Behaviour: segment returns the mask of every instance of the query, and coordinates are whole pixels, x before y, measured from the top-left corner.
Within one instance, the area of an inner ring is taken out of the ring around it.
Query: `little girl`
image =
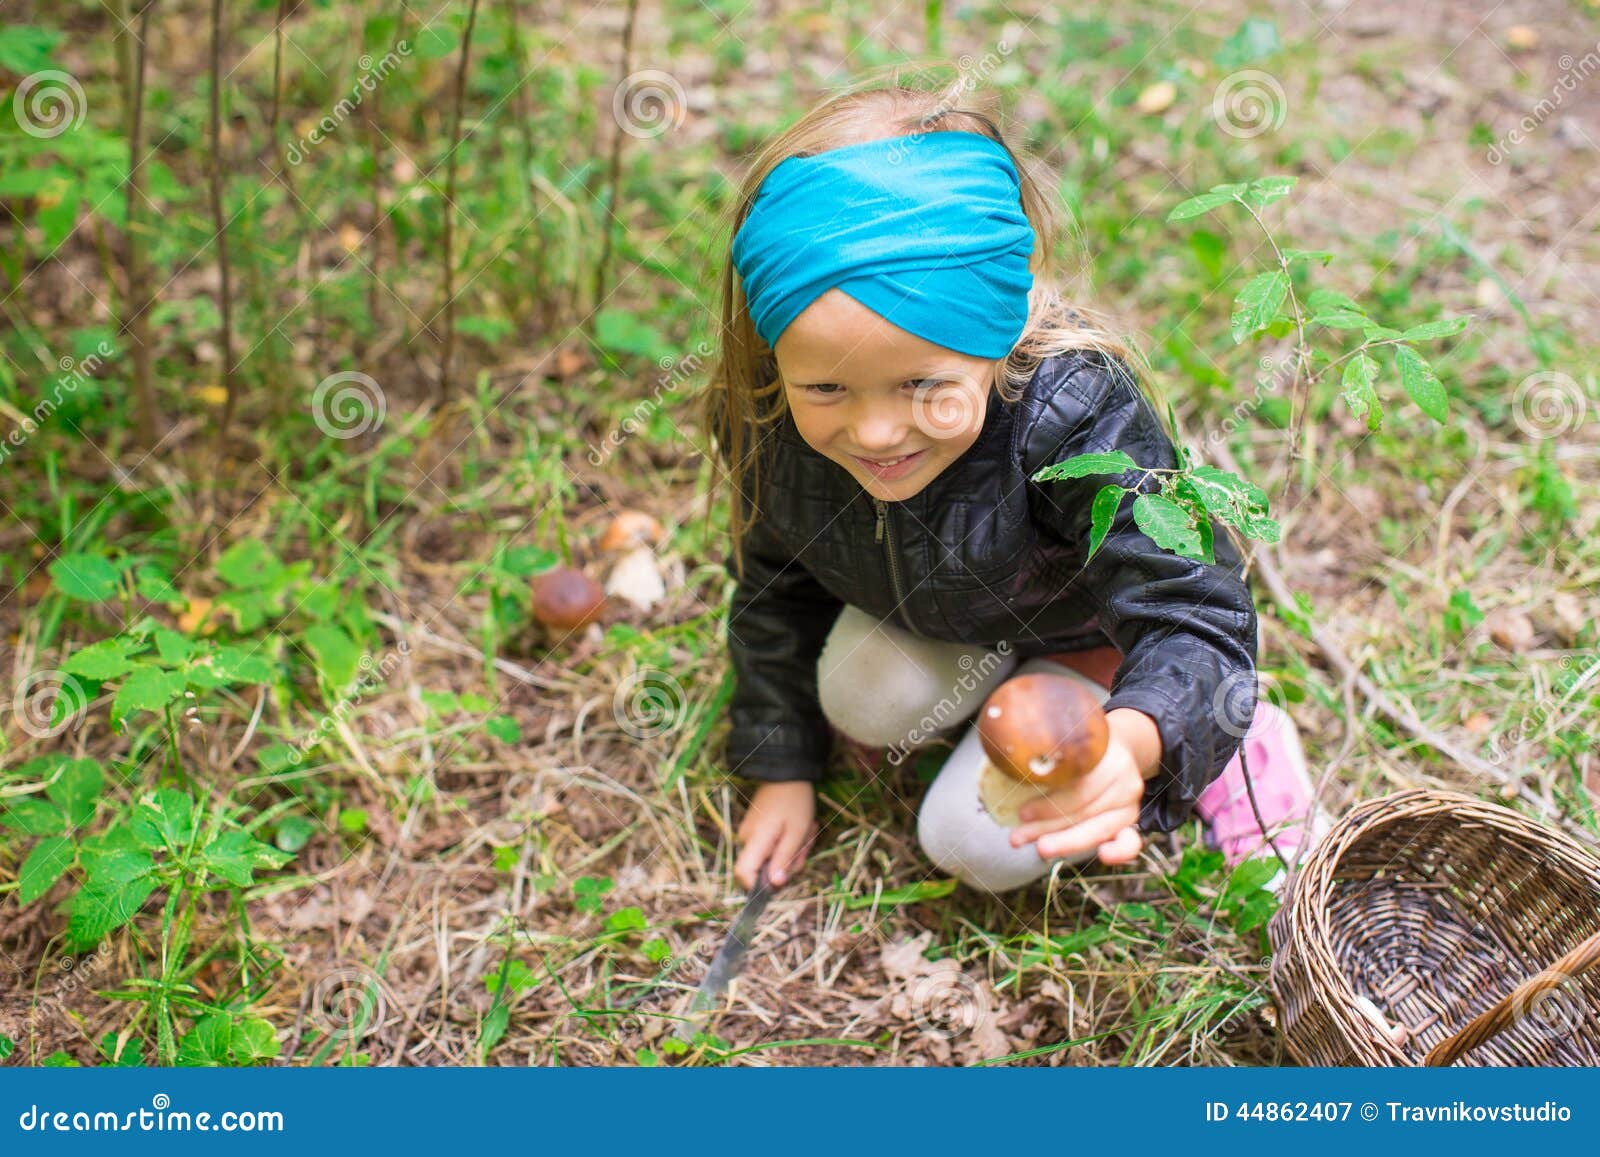
[[[1293,864],[1327,823],[1314,809],[1295,725],[1256,692],[1257,621],[1236,542],[1219,533],[1212,566],[1160,549],[1136,527],[1129,495],[1090,559],[1090,502],[1107,482],[1151,492],[1159,483],[1142,472],[1035,484],[1037,470],[1080,453],[1125,450],[1141,468],[1175,468],[1174,443],[1118,342],[1065,303],[1054,279],[1055,213],[1000,132],[991,97],[974,102],[964,81],[941,94],[892,85],[850,92],[825,102],[761,151],[743,186],[723,290],[722,343],[703,412],[732,496],[734,596],[726,633],[735,680],[727,754],[731,772],[760,782],[741,827],[736,878],[750,889],[763,866],[776,887],[798,869],[815,834],[815,789],[830,756],[831,729],[856,747],[887,747],[892,757],[966,726],[919,807],[918,841],[935,866],[982,890],[1005,892],[1046,875],[1055,859],[1127,864],[1140,854],[1143,831],[1171,831],[1195,812],[1231,865],[1271,843]],[[1103,760],[1077,783],[1027,805],[1014,829],[996,823],[977,795],[983,752],[970,717],[1007,678],[1043,670],[1081,680],[1104,706],[1111,739]]]

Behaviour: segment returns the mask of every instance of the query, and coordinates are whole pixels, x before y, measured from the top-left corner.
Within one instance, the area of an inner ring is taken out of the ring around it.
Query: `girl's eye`
[[[947,384],[944,379],[929,378],[927,379],[909,379],[905,384],[909,385],[919,390],[931,388]]]
[[[834,392],[843,388],[834,383],[815,383],[807,387],[808,390],[826,396],[832,396]]]

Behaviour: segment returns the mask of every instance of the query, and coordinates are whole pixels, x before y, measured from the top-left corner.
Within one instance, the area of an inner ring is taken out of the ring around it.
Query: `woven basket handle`
[[[1525,980],[1495,1005],[1478,1016],[1455,1034],[1443,1040],[1430,1049],[1423,1062],[1427,1066],[1448,1066],[1463,1055],[1487,1041],[1512,1024],[1517,1017],[1517,1010],[1526,1007],[1528,1001],[1544,990],[1556,987],[1600,963],[1600,932],[1596,932],[1570,951],[1547,970]]]

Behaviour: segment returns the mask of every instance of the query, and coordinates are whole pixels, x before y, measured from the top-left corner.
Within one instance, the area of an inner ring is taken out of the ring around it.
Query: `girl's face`
[[[918,493],[975,442],[983,427],[996,362],[954,352],[904,331],[837,289],[828,290],[807,307],[782,333],[773,349],[797,430],[812,449],[842,466],[874,498],[899,502]]]

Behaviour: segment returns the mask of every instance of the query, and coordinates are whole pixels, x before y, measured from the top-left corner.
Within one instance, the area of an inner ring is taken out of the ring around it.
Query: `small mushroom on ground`
[[[1109,743],[1109,728],[1099,701],[1079,680],[1061,674],[1039,673],[1010,678],[991,694],[978,714],[977,729],[987,759],[979,777],[979,795],[986,809],[1002,826],[1015,827],[1020,821],[1018,811],[1027,802],[1065,785],[1094,768],[1104,756]]]
[[[578,630],[599,618],[605,606],[605,594],[597,583],[582,571],[571,567],[560,567],[534,577],[532,585],[533,616],[551,632],[568,633]]]
[[[665,538],[665,531],[660,522],[647,512],[631,509],[624,509],[615,516],[602,535],[599,542],[600,549],[607,552],[615,552],[643,545],[655,546]]]

